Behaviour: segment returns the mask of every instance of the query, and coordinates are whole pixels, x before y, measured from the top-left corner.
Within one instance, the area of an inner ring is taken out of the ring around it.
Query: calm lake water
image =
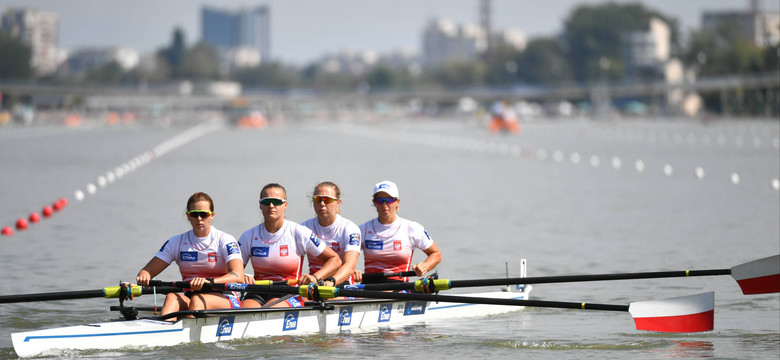
[[[400,215],[422,223],[442,250],[445,259],[437,269],[444,279],[478,279],[519,275],[520,258],[528,260],[528,276],[723,268],[780,253],[780,197],[776,182],[780,173],[780,129],[777,121],[742,120],[703,122],[670,119],[609,121],[555,120],[526,122],[521,135],[492,135],[469,119],[426,120],[394,119],[357,123],[289,123],[260,130],[237,130],[204,119],[168,127],[134,125],[110,126],[0,128],[0,227],[8,226],[64,196],[69,202],[65,209],[11,236],[0,236],[0,261],[3,265],[0,295],[97,289],[131,280],[167,238],[190,228],[183,213],[187,199],[194,191],[207,191],[215,201],[215,226],[236,236],[261,221],[256,199],[263,184],[275,181],[287,187],[289,202],[287,218],[300,222],[314,215],[307,199],[315,184],[326,179],[340,184],[343,194],[342,215],[360,224],[376,215],[369,201],[374,183],[387,179],[397,182],[402,200]],[[360,334],[262,338],[237,342],[104,352],[62,353],[63,357],[142,359],[151,358],[451,358],[617,359],[700,358],[777,359],[780,355],[780,294],[744,296],[731,276],[535,285],[532,299],[620,304],[715,291],[715,331],[692,334],[666,334],[637,331],[628,313],[536,308],[488,318],[435,322]],[[0,305],[0,359],[16,358],[9,335],[14,332],[109,320],[118,316],[107,310],[116,300],[87,299]],[[176,281],[179,272],[173,265],[157,278]],[[140,297],[133,305],[152,305],[151,297]]]

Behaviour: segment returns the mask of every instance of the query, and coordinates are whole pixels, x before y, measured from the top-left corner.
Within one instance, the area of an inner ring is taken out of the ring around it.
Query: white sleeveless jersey
[[[329,226],[324,227],[319,224],[316,217],[309,219],[301,224],[312,230],[315,235],[324,241],[324,243],[336,252],[343,262],[346,251],[355,251],[359,253],[361,250],[361,233],[359,227],[353,222],[337,214],[337,218],[335,222]],[[309,273],[313,274],[320,270],[324,264],[318,257],[308,257],[309,265]]]
[[[421,224],[402,218],[398,217],[393,223],[388,225],[383,225],[376,219],[370,220],[360,226],[363,242],[362,248],[364,253],[365,267],[365,273],[389,272],[402,272],[410,270],[413,257],[413,252],[415,248],[426,250],[434,243]],[[406,278],[390,277],[389,279],[398,279],[406,281]]]
[[[155,256],[169,264],[175,260],[179,268],[183,281],[188,281],[196,277],[219,277],[224,275],[228,272],[227,263],[231,260],[242,258],[239,246],[234,237],[212,226],[208,236],[201,238],[194,235],[193,230],[172,237],[163,245]]]
[[[320,255],[325,248],[325,244],[307,228],[290,220],[285,220],[281,229],[273,234],[268,232],[263,223],[244,232],[238,240],[245,266],[251,259],[255,280],[272,280],[276,281],[297,279],[301,276],[303,255],[308,254],[313,257]]]

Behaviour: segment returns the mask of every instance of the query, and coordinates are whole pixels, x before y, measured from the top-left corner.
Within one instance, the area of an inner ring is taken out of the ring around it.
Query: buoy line
[[[219,122],[207,122],[195,126],[161,143],[152,149],[144,152],[108,171],[103,175],[99,175],[96,179],[97,184],[90,182],[85,187],[86,192],[79,188],[73,192],[74,198],[79,202],[85,200],[87,195],[95,195],[99,189],[104,188],[141,167],[175,149],[207,134],[223,127]],[[61,197],[51,204],[43,207],[40,215],[36,212],[31,213],[28,217],[20,217],[15,223],[16,231],[26,231],[30,225],[40,222],[42,216],[48,218],[67,207],[68,201],[67,197]],[[0,228],[0,235],[11,236],[15,232],[11,225]]]

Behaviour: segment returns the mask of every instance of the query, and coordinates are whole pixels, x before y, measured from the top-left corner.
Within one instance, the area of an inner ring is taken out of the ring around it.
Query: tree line
[[[315,62],[300,68],[277,62],[264,62],[256,67],[222,70],[215,49],[201,41],[188,47],[182,29],[174,30],[170,44],[156,52],[156,66],[149,68],[139,67],[125,72],[116,62],[92,68],[85,76],[78,78],[54,75],[36,80],[64,83],[111,85],[127,85],[163,83],[175,80],[233,80],[250,89],[283,90],[303,88],[317,90],[353,91],[359,87],[368,87],[371,91],[482,87],[586,85],[601,81],[621,82],[653,80],[658,75],[652,72],[629,74],[624,54],[623,35],[629,32],[640,31],[650,17],[657,17],[669,24],[671,31],[672,56],[679,58],[687,67],[696,69],[700,76],[716,76],[778,72],[778,44],[762,48],[736,36],[737,23],[723,23],[713,31],[695,30],[689,33],[684,46],[681,41],[677,20],[639,4],[609,3],[594,5],[582,5],[574,9],[565,20],[563,32],[556,36],[531,38],[523,51],[517,51],[508,47],[495,48],[479,59],[471,61],[456,61],[415,72],[408,68],[380,63],[362,74],[331,73]],[[31,53],[28,47],[0,31],[0,79],[35,79],[29,65]]]

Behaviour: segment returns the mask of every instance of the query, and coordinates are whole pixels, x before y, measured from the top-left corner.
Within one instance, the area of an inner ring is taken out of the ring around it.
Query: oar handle
[[[384,279],[391,277],[411,277],[417,274],[413,271],[405,271],[407,272],[384,273],[385,272],[375,273],[367,273],[361,274],[364,282],[376,281]]]

